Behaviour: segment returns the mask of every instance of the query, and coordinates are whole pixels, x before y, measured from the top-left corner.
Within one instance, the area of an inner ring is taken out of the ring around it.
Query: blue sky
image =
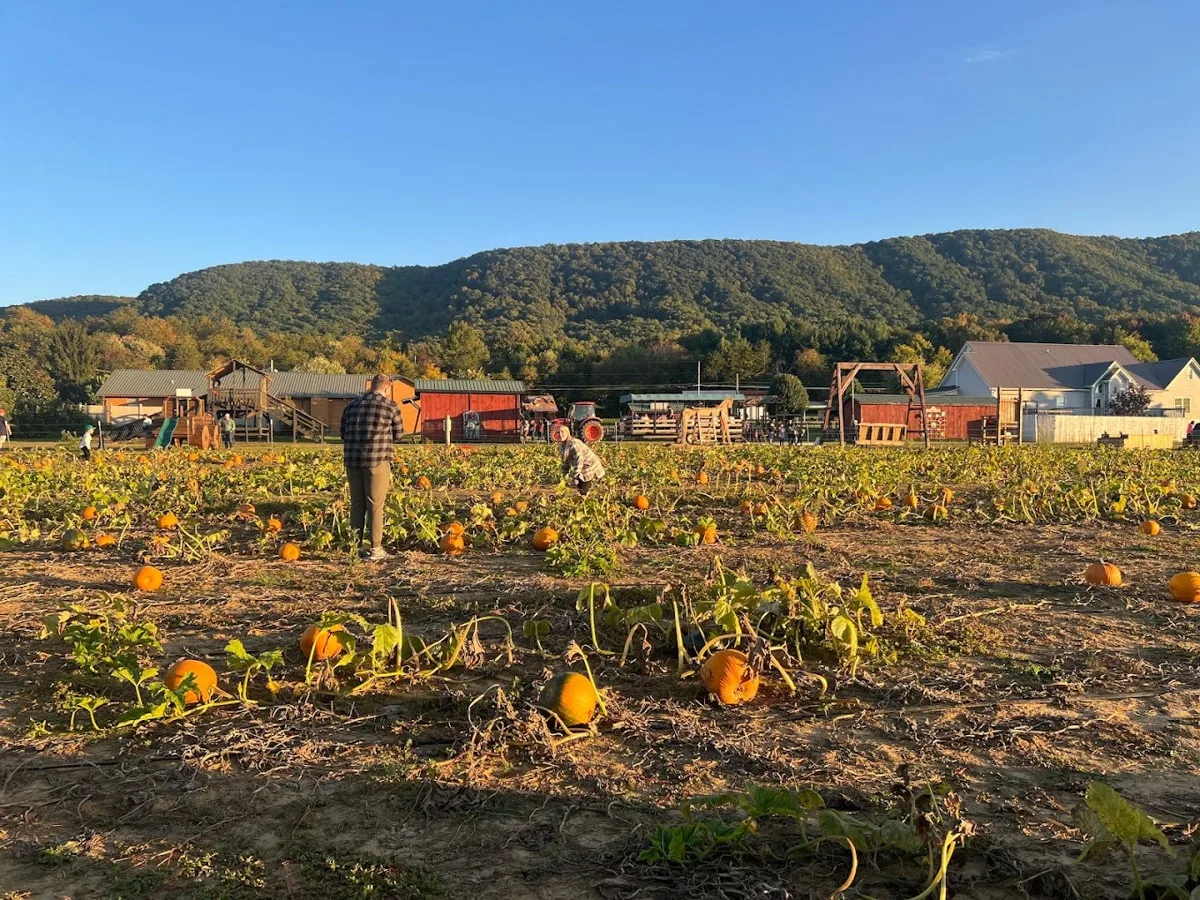
[[[0,304],[81,293],[131,294],[181,272],[227,262],[269,258],[434,264],[488,248],[557,242],[732,237],[843,243],[966,227],[1044,226],[1077,233],[1164,234],[1200,228],[1200,5],[1191,0],[1152,2],[773,2],[408,2],[292,0],[188,3],[7,0],[0,5]]]

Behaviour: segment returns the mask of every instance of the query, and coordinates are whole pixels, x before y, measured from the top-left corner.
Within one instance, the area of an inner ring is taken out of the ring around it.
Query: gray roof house
[[[966,343],[954,359],[940,385],[940,389],[955,389],[960,395],[996,396],[999,390],[1023,390],[1026,398],[1042,407],[1081,411],[1106,410],[1115,396],[1133,385],[1142,386],[1151,396],[1151,409],[1189,412],[1200,405],[1200,366],[1191,358],[1141,363],[1125,346],[1040,343],[1016,343],[971,341]]]

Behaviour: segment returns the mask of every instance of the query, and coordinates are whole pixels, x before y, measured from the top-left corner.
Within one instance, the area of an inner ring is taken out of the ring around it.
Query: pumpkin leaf
[[[1142,840],[1154,841],[1169,852],[1173,852],[1165,835],[1143,811],[1127,801],[1110,786],[1102,782],[1090,782],[1085,798],[1088,809],[1094,813],[1107,832],[1131,849]]]

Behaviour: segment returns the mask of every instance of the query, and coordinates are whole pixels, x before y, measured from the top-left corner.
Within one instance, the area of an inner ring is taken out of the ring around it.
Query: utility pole
[[[699,396],[701,389],[701,364],[699,360],[697,362],[697,395]]]

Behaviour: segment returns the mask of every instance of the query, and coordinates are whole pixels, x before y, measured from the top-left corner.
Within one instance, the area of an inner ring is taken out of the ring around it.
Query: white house
[[[1042,408],[1082,412],[1107,412],[1113,397],[1135,384],[1143,386],[1151,396],[1151,410],[1172,411],[1184,415],[1200,409],[1200,365],[1192,358],[1140,363],[1125,346],[1039,343],[971,342],[962,346],[939,386],[956,389],[960,395],[996,396],[999,390],[1023,389],[1025,398]]]

